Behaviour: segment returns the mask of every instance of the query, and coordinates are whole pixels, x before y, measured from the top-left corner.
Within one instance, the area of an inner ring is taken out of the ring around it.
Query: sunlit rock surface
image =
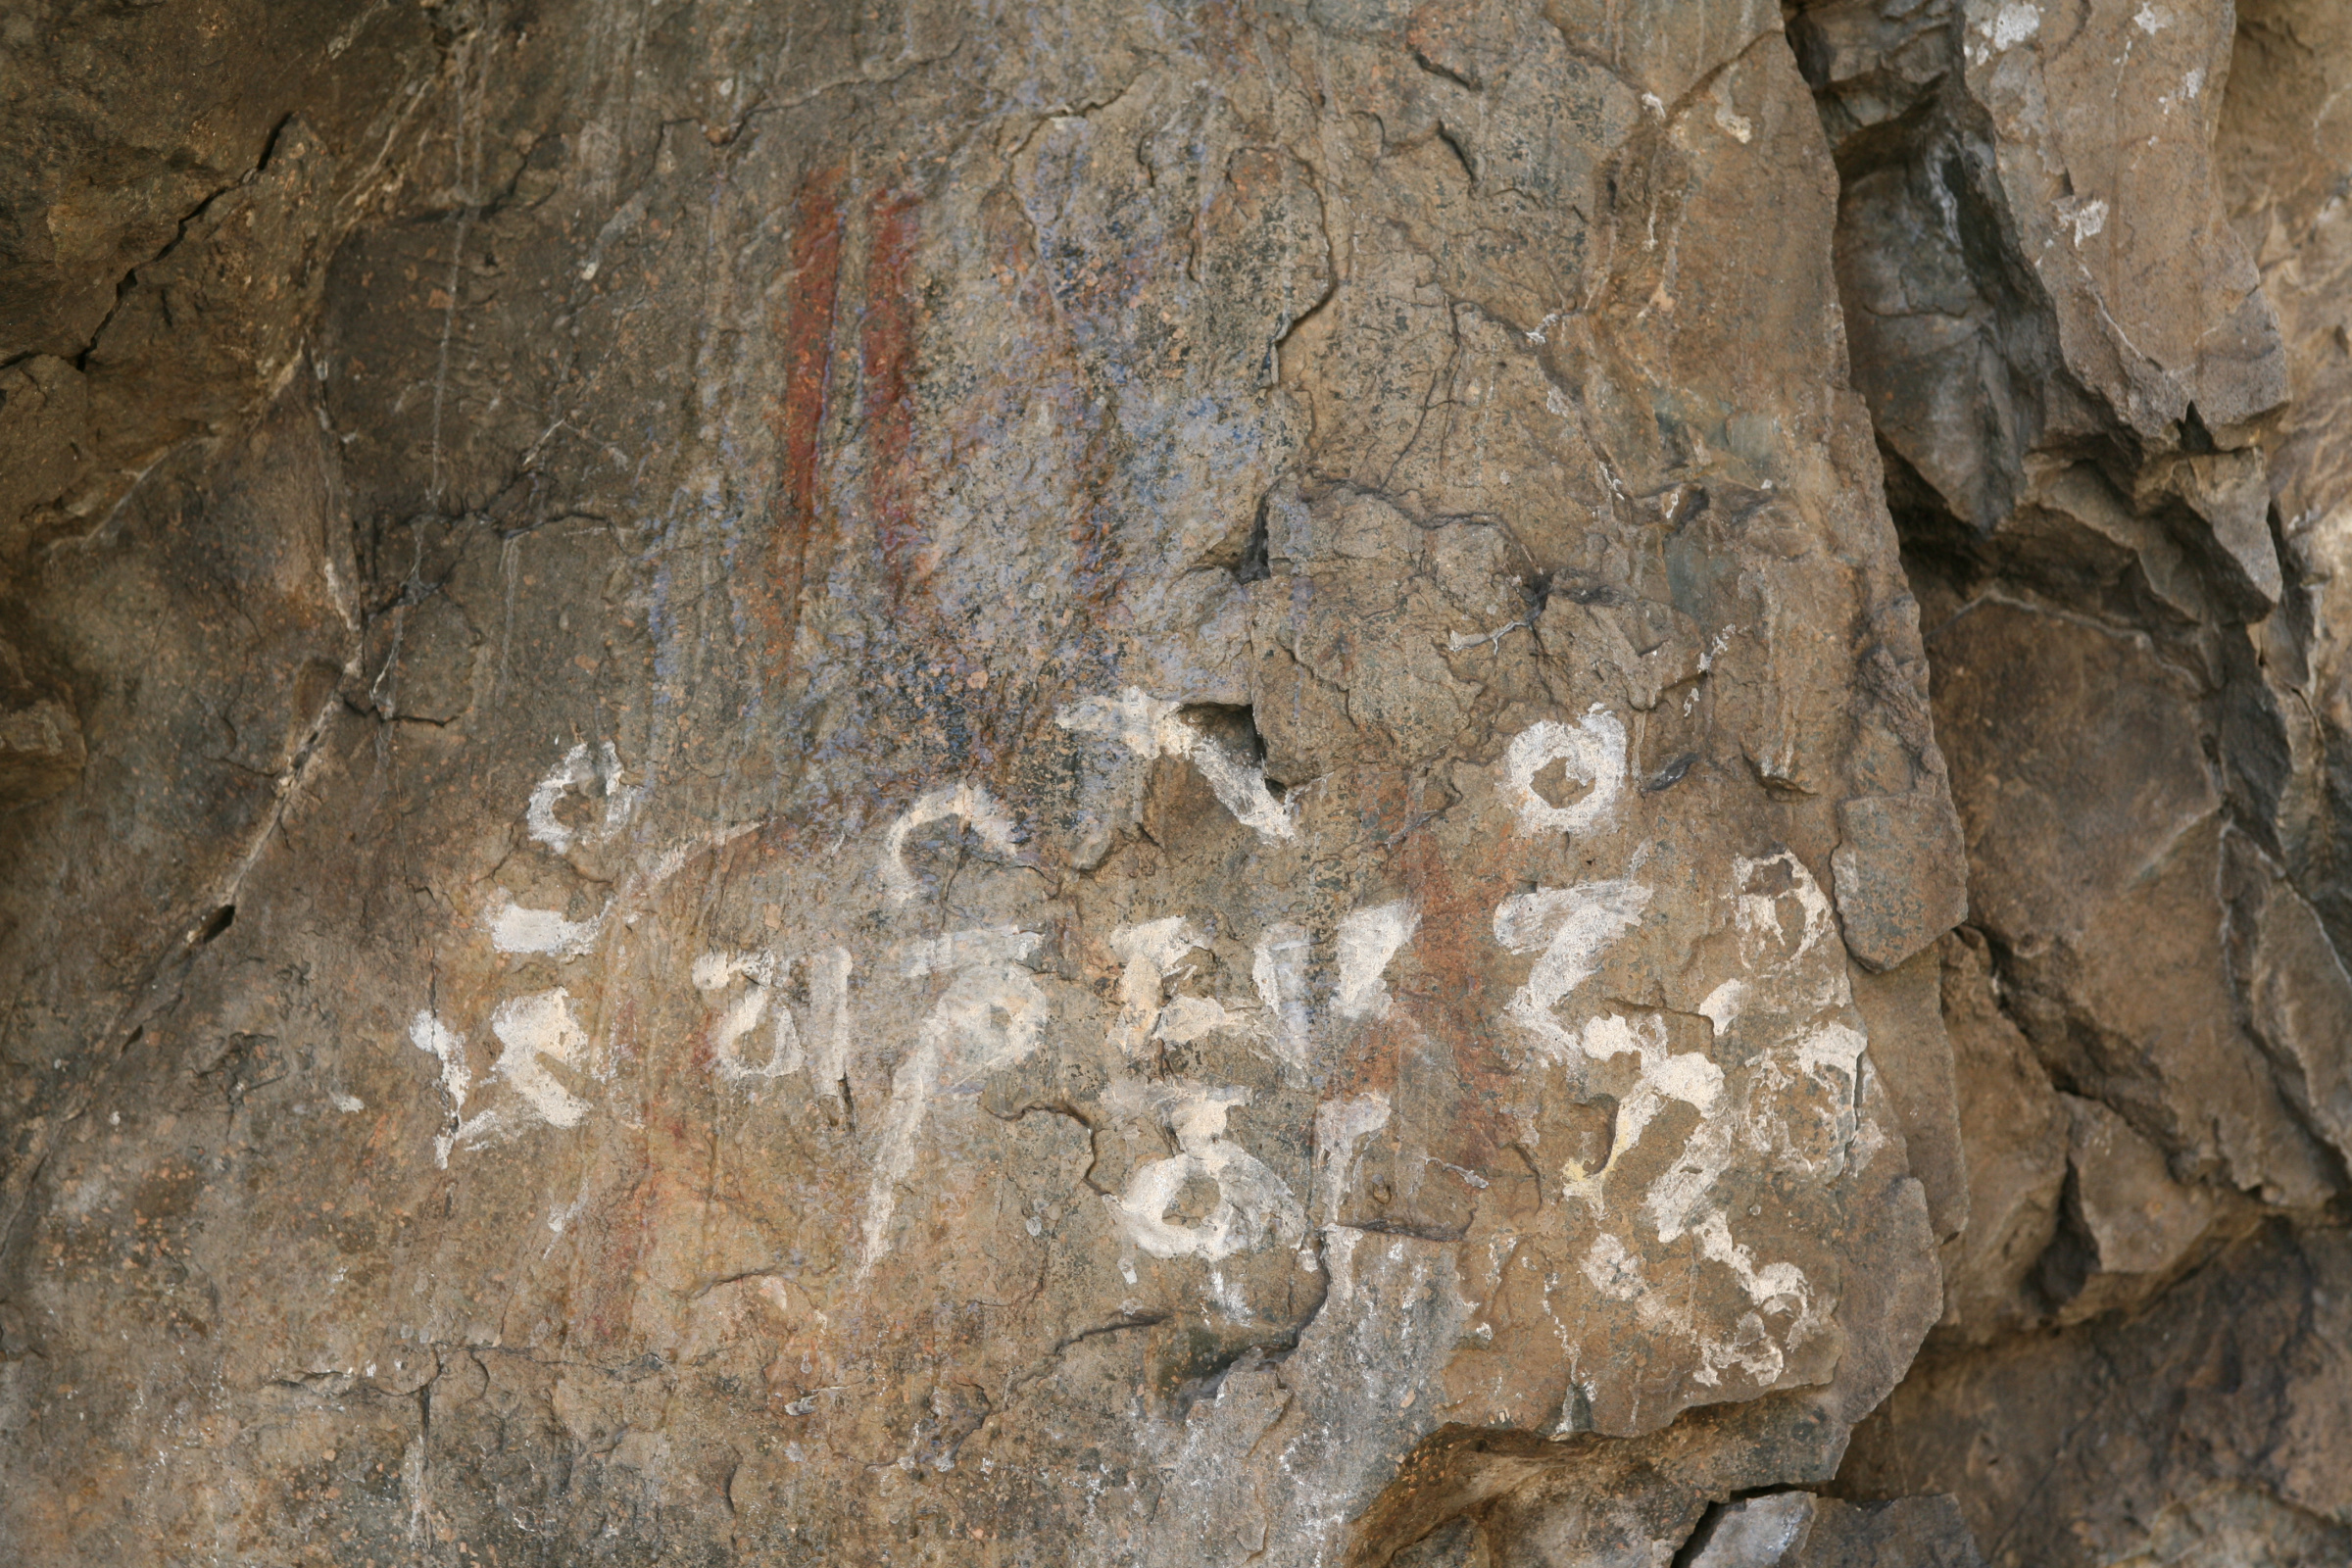
[[[2352,30],[2325,5],[1683,1],[1195,7],[214,4],[11,21],[0,254],[0,1542],[26,1563],[1910,1564],[2335,1562],[2352,1528],[2352,1376],[2334,1347],[2352,1088],[2335,546],[2344,291],[2334,255]]]

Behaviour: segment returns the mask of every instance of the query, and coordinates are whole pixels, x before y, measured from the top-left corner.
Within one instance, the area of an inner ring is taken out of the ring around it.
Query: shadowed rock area
[[[1442,0],[1178,6],[418,0],[33,2],[0,24],[0,1555],[34,1565],[858,1564],[1805,1568],[2341,1564],[2352,1552],[2352,871],[2350,466],[2333,455],[2352,405],[2352,19],[2329,0]]]

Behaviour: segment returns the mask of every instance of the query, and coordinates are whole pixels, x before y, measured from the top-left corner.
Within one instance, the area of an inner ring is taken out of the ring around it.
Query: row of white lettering
[[[1130,1248],[1154,1256],[1210,1259],[1303,1236],[1308,1216],[1288,1183],[1229,1136],[1228,1116],[1250,1091],[1142,1073],[1157,1047],[1231,1032],[1266,1050],[1294,1083],[1307,1081],[1319,1018],[1350,1025],[1385,1016],[1392,1003],[1385,972],[1420,925],[1413,904],[1398,900],[1353,910],[1331,933],[1335,980],[1320,1008],[1307,994],[1309,932],[1285,920],[1266,926],[1252,943],[1250,1001],[1168,994],[1205,936],[1178,915],[1118,926],[1107,941],[1121,967],[1103,1058],[1114,1074],[1108,1099],[1172,1136],[1175,1153],[1138,1164],[1110,1206]],[[1510,895],[1493,912],[1494,941],[1535,960],[1504,1013],[1547,1058],[1591,1065],[1629,1055],[1636,1065],[1607,1158],[1591,1171],[1572,1161],[1560,1173],[1567,1189],[1598,1202],[1603,1182],[1669,1100],[1696,1108],[1702,1121],[1642,1203],[1662,1242],[1689,1231],[1745,1282],[1757,1304],[1810,1310],[1802,1275],[1786,1263],[1759,1270],[1701,1200],[1733,1156],[1723,1069],[1703,1052],[1671,1052],[1658,1019],[1601,1016],[1570,1029],[1556,1011],[1651,906],[1651,890],[1618,878]],[[896,949],[889,960],[899,976],[939,986],[910,1048],[896,1061],[873,1148],[858,1270],[861,1278],[888,1252],[899,1194],[914,1173],[931,1105],[940,1091],[1021,1062],[1039,1050],[1053,1007],[1032,960],[1044,937],[1007,924],[952,931]],[[707,952],[692,964],[691,984],[710,1001],[707,1037],[713,1073],[748,1091],[804,1073],[818,1092],[829,1092],[852,1071],[854,955],[839,945],[802,951]],[[548,1069],[585,1066],[587,1041],[564,987],[502,1001],[489,1021],[501,1049],[490,1071],[512,1092],[496,1108],[466,1114],[473,1080],[464,1036],[428,1008],[414,1017],[411,1039],[437,1059],[449,1119],[436,1155],[543,1125],[577,1127],[592,1108]],[[1500,793],[1523,834],[1589,833],[1611,819],[1627,783],[1626,730],[1598,708],[1573,724],[1544,720],[1512,739],[1500,763]],[[1176,705],[1131,690],[1065,708],[1056,717],[1073,734],[1116,742],[1136,759],[1186,758],[1238,821],[1268,840],[1295,838],[1297,826],[1261,777],[1179,717]],[[1728,1027],[1754,981],[1790,972],[1827,935],[1828,906],[1800,861],[1787,855],[1740,863],[1734,895],[1747,975],[1722,984],[1703,1007],[1718,1028]],[[524,818],[531,837],[557,853],[617,833],[641,803],[609,743],[597,757],[577,746],[532,793]],[[1019,824],[980,784],[964,782],[925,793],[881,834],[875,870],[885,906],[904,908],[922,894],[906,856],[912,835],[934,822],[959,821],[992,856],[1017,858]],[[692,855],[750,830],[735,827],[672,851],[583,922],[500,900],[485,921],[494,949],[507,954],[578,957]],[[1386,1099],[1369,1095],[1325,1102],[1318,1112],[1316,1165],[1333,1220],[1355,1150],[1389,1120]],[[1793,1064],[1853,1100],[1862,1037],[1832,1019],[1791,1038]],[[1584,1270],[1608,1295],[1638,1288],[1640,1266],[1605,1233]],[[1805,926],[1789,957],[1776,897],[1756,892],[1766,868],[1794,889]],[[569,827],[557,812],[566,793],[601,784],[604,819],[592,830]],[[1178,1196],[1196,1177],[1215,1185],[1219,1200],[1197,1221],[1170,1220]],[[1557,761],[1584,794],[1557,806],[1536,790],[1536,775]],[[1819,1004],[1844,1004],[1841,964]]]

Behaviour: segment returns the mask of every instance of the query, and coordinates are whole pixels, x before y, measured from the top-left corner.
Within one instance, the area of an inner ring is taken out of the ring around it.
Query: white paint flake
[[[1127,687],[1113,697],[1087,698],[1058,710],[1054,723],[1070,732],[1119,742],[1137,757],[1149,760],[1170,751],[1182,756],[1190,742],[1168,733],[1167,726],[1176,722],[1181,704],[1171,700],[1152,699],[1139,688]]]
[[[2020,0],[2014,0],[2000,9],[1987,30],[1994,51],[2004,51],[2035,35],[2040,28],[2042,18],[2038,6]]]
[[[1822,1322],[1808,1280],[1794,1264],[1783,1261],[1758,1267],[1750,1250],[1734,1242],[1726,1216],[1719,1210],[1710,1213],[1692,1232],[1699,1257],[1730,1269],[1751,1305],[1723,1336],[1704,1334],[1691,1320],[1688,1284],[1662,1289],[1645,1275],[1642,1256],[1618,1235],[1605,1231],[1597,1236],[1579,1264],[1579,1272],[1602,1298],[1632,1304],[1638,1322],[1651,1331],[1667,1331],[1689,1340],[1699,1356],[1693,1379],[1707,1388],[1720,1387],[1724,1372],[1736,1368],[1767,1388],[1779,1378],[1786,1364],[1786,1352],[1817,1332]],[[1776,1343],[1764,1320],[1764,1313],[1793,1316],[1781,1343]]]
[[[2109,213],[2109,206],[2104,200],[2066,198],[2055,203],[2060,223],[2073,230],[2073,242],[2078,248],[2086,239],[2103,232]]]
[[[1419,915],[1410,901],[1399,901],[1352,911],[1341,921],[1337,931],[1338,984],[1333,1006],[1342,1017],[1353,1020],[1384,1017],[1392,998],[1382,975],[1393,958],[1418,928]]]
[[[464,1037],[449,1028],[431,1010],[419,1010],[411,1022],[411,1040],[416,1048],[436,1057],[441,1066],[441,1083],[455,1109],[462,1111],[471,1084],[471,1075],[466,1058]]]
[[[849,984],[854,962],[847,950],[836,947],[804,956],[814,1039],[809,1064],[816,1084],[829,1090],[847,1078],[850,1038]]]
[[[768,1003],[767,987],[757,983],[732,1002],[710,1032],[714,1067],[722,1077],[733,1081],[748,1076],[773,1077],[782,1075],[780,1041],[767,1070],[745,1067],[737,1054],[740,1040],[760,1022]],[[710,954],[697,960],[693,979],[698,989],[714,990],[725,986],[741,966],[727,963],[723,955]]]
[[[1583,1031],[1577,1050],[1588,1060],[1597,1062],[1625,1054],[1636,1056],[1637,1076],[1633,1085],[1618,1097],[1614,1136],[1608,1157],[1600,1170],[1588,1173],[1574,1160],[1562,1172],[1569,1184],[1598,1200],[1600,1184],[1624,1155],[1637,1146],[1642,1133],[1667,1100],[1690,1104],[1704,1118],[1714,1113],[1723,1095],[1723,1070],[1702,1052],[1669,1053],[1663,1023],[1652,1014],[1635,1023],[1618,1014],[1592,1019]]]
[[[1751,1250],[1733,1241],[1727,1217],[1719,1211],[1711,1215],[1694,1230],[1703,1256],[1733,1270],[1753,1304],[1768,1309],[1780,1304],[1800,1314],[1811,1300],[1806,1276],[1792,1263],[1782,1261],[1757,1268]]]
[[[1834,941],[1835,923],[1829,900],[1807,867],[1791,851],[1757,858],[1738,858],[1734,863],[1733,914],[1746,979],[1722,985],[1701,1005],[1713,1020],[1721,1011],[1720,1029],[1737,1015],[1756,981],[1782,979],[1810,989],[1793,990],[1784,999],[1790,1006],[1805,1009],[1846,1004],[1851,1000],[1846,971]],[[1733,983],[1740,989],[1726,997]],[[1787,886],[1770,888],[1778,880]]]
[[[1719,1037],[1727,1033],[1737,1018],[1750,989],[1746,980],[1735,977],[1721,982],[1699,1004],[1698,1011],[1708,1019],[1715,1034]]]
[[[1628,741],[1622,722],[1597,705],[1572,727],[1555,720],[1541,720],[1513,738],[1503,757],[1501,797],[1518,812],[1518,833],[1586,832],[1608,824],[1625,788]],[[1535,777],[1555,760],[1561,763],[1570,783],[1589,787],[1585,796],[1564,806],[1552,806],[1534,788]]]
[[[1702,1256],[1731,1269],[1756,1308],[1741,1315],[1729,1336],[1700,1340],[1701,1365],[1692,1376],[1704,1386],[1718,1386],[1723,1372],[1735,1367],[1759,1384],[1768,1386],[1779,1378],[1787,1362],[1783,1344],[1775,1342],[1762,1319],[1765,1312],[1793,1316],[1783,1338],[1788,1348],[1794,1348],[1818,1331],[1820,1320],[1809,1282],[1794,1264],[1783,1261],[1756,1268],[1750,1249],[1733,1242],[1726,1217],[1719,1211],[1709,1215],[1695,1230]]]
[[[1297,828],[1287,808],[1270,793],[1261,768],[1236,760],[1213,740],[1180,718],[1180,703],[1151,697],[1138,688],[1128,687],[1112,697],[1089,697],[1056,711],[1055,724],[1073,733],[1117,741],[1136,757],[1148,760],[1164,755],[1188,760],[1218,800],[1237,820],[1264,838],[1282,840],[1297,838]]]
[[[462,1122],[464,1107],[472,1080],[466,1054],[464,1037],[448,1027],[430,1009],[419,1010],[411,1021],[410,1035],[413,1045],[439,1060],[441,1090],[449,1102],[450,1124],[453,1128]],[[435,1137],[436,1166],[446,1168],[454,1140],[454,1133]]]
[[[1864,1036],[1841,1015],[1852,999],[1827,898],[1796,856],[1785,851],[1767,857],[1735,860],[1730,913],[1740,946],[1740,974],[1720,982],[1699,1005],[1719,1039],[1730,1033],[1750,1010],[1790,1020],[1773,1026],[1774,1039],[1747,1045],[1740,1115],[1710,1119],[1695,1131],[1675,1163],[1653,1183],[1643,1202],[1665,1241],[1704,1222],[1709,1191],[1729,1166],[1740,1145],[1817,1175],[1835,1171],[1854,1131]],[[1788,1090],[1807,1079],[1827,1092],[1832,1107],[1821,1145],[1798,1135],[1825,1112],[1812,1097],[1790,1098]],[[1824,1144],[1835,1152],[1824,1161],[1817,1152]]]
[[[1767,1389],[1785,1376],[1792,1352],[1826,1330],[1828,1307],[1794,1261],[1763,1261],[1740,1240],[1718,1189],[1737,1159],[1760,1153],[1773,1171],[1820,1181],[1858,1157],[1866,1136],[1855,1116],[1868,1060],[1829,899],[1793,852],[1735,859],[1724,914],[1737,956],[1711,942],[1702,949],[1737,965],[1698,1004],[1712,1028],[1708,1047],[1674,1052],[1664,1016],[1643,1009],[1588,1016],[1574,1029],[1552,1013],[1600,968],[1605,952],[1648,912],[1651,893],[1629,879],[1536,891],[1505,899],[1494,912],[1496,942],[1539,958],[1504,1012],[1572,1071],[1572,1093],[1605,1089],[1615,1102],[1610,1147],[1597,1171],[1572,1159],[1558,1165],[1565,1190],[1589,1202],[1598,1232],[1573,1270],[1592,1292],[1586,1303],[1623,1302],[1642,1331],[1682,1340],[1695,1353],[1694,1382],[1713,1390],[1737,1379]],[[1675,1103],[1696,1111],[1696,1123],[1635,1202],[1604,1203],[1605,1185],[1648,1134],[1653,1139]],[[1690,1270],[1727,1271],[1740,1290],[1729,1312],[1696,1317]]]
[[[1166,981],[1176,972],[1185,954],[1205,945],[1206,938],[1179,915],[1138,924],[1117,926],[1110,935],[1108,945],[1124,965],[1117,987],[1121,1009],[1112,1025],[1111,1038],[1123,1060],[1134,1062],[1145,1055],[1161,1015]]]
[[[879,869],[887,899],[894,906],[909,903],[919,890],[916,877],[905,858],[906,839],[918,828],[943,819],[961,819],[988,849],[1008,858],[1016,857],[1015,824],[1009,814],[982,786],[967,781],[922,795],[887,831]]]
[[[1624,1301],[1635,1301],[1649,1290],[1639,1256],[1629,1250],[1617,1236],[1604,1232],[1597,1236],[1580,1265],[1580,1271],[1592,1286],[1606,1298]]]
[[[547,1059],[575,1066],[588,1039],[571,1014],[568,993],[561,987],[508,1000],[492,1014],[491,1029],[504,1048],[491,1071],[512,1087],[524,1112],[518,1115],[514,1104],[501,1105],[462,1122],[450,1136],[436,1140],[437,1161],[445,1166],[451,1147],[517,1136],[534,1119],[566,1129],[582,1121],[590,1107],[557,1081],[544,1064]],[[458,1107],[464,1102],[463,1042],[425,1012],[412,1024],[412,1040],[444,1056],[444,1084]],[[454,1058],[461,1065],[454,1076],[449,1065]]]
[[[537,955],[569,958],[583,956],[595,945],[612,906],[609,902],[597,914],[583,921],[570,921],[559,910],[532,908],[514,904],[510,896],[501,889],[498,905],[491,910],[485,923],[493,946],[500,953],[512,955]]]
[[[1389,1097],[1375,1091],[1358,1096],[1326,1102],[1317,1106],[1315,1129],[1315,1164],[1323,1199],[1326,1225],[1336,1225],[1361,1142],[1388,1125],[1392,1108]]]
[[[1798,1044],[1797,1060],[1801,1069],[1818,1079],[1825,1068],[1834,1071],[1845,1079],[1845,1088],[1849,1094],[1856,1080],[1860,1058],[1866,1047],[1866,1038],[1861,1032],[1844,1023],[1833,1020],[1807,1033]]]
[[[1296,839],[1297,829],[1288,808],[1271,795],[1260,767],[1241,763],[1205,736],[1196,736],[1187,755],[1214,795],[1239,822],[1264,837],[1275,839]]]
[[[1171,1044],[1185,1044],[1221,1032],[1255,1033],[1255,1023],[1249,1014],[1232,1010],[1216,999],[1192,996],[1179,996],[1168,1001],[1160,1009],[1152,1038]]]
[[[572,1066],[588,1040],[572,1013],[567,990],[559,987],[506,1001],[494,1012],[490,1028],[505,1048],[493,1069],[546,1121],[562,1129],[576,1126],[590,1107],[567,1091],[545,1068],[546,1059]]]
[[[1659,1242],[1672,1243],[1692,1226],[1714,1185],[1729,1168],[1737,1151],[1737,1131],[1730,1116],[1704,1118],[1684,1145],[1675,1161],[1653,1181],[1643,1198],[1642,1207],[1654,1226]]]

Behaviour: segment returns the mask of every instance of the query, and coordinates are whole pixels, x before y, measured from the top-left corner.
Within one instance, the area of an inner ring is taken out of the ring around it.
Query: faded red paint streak
[[[577,1305],[570,1315],[578,1330],[577,1345],[602,1350],[627,1346],[642,1263],[648,1250],[650,1221],[646,1152],[641,1138],[621,1155],[639,1172],[621,1191],[604,1194],[589,1212],[576,1216],[571,1225],[583,1237],[576,1271]]]
[[[832,345],[841,256],[840,166],[814,171],[804,180],[798,198],[791,251],[792,274],[779,331],[783,342],[784,387],[765,415],[782,456],[765,567],[748,598],[764,643],[758,662],[771,691],[789,676],[800,607],[818,512],[816,471]]]
[[[1086,629],[1094,630],[1120,591],[1117,511],[1102,497],[1113,492],[1116,463],[1106,433],[1099,430],[1091,436],[1083,466],[1087,477],[1076,497],[1066,532],[1071,551],[1071,571],[1078,598],[1097,612]]]
[[[1509,840],[1474,847],[1448,846],[1436,834],[1414,830],[1426,800],[1421,786],[1408,784],[1388,769],[1369,768],[1326,777],[1359,803],[1362,829],[1376,833],[1386,827],[1399,834],[1389,865],[1421,910],[1419,928],[1408,946],[1412,978],[1394,977],[1399,1001],[1388,1020],[1363,1031],[1335,1069],[1328,1096],[1401,1092],[1403,1054],[1438,1047],[1445,1053],[1454,1080],[1453,1101],[1428,1152],[1475,1170],[1494,1169],[1504,1150],[1520,1137],[1509,1107],[1523,1094],[1518,1075],[1496,1045],[1491,966],[1495,953],[1491,921],[1498,889],[1507,888],[1516,852]]]
[[[1475,1169],[1492,1168],[1500,1152],[1519,1137],[1507,1109],[1517,1090],[1517,1076],[1494,1041],[1486,963],[1492,945],[1492,912],[1495,889],[1505,884],[1506,856],[1499,848],[1486,854],[1448,858],[1433,836],[1416,834],[1406,838],[1400,862],[1424,911],[1416,945],[1423,972],[1437,981],[1416,1016],[1430,1035],[1449,1049],[1464,1098],[1452,1127],[1454,1152],[1443,1156]]]
[[[886,579],[894,601],[902,597],[909,579],[919,574],[916,558],[925,540],[913,508],[913,477],[908,471],[914,429],[912,395],[918,317],[915,254],[920,232],[919,207],[911,195],[887,191],[876,195],[869,209],[870,246],[866,277],[867,305],[861,339],[862,412],[870,461],[869,494]]]

